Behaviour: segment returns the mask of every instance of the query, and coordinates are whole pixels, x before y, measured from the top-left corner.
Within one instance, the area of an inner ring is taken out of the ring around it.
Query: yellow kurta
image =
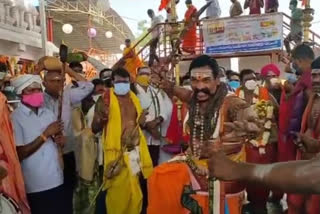
[[[124,160],[124,165],[121,170],[120,174],[111,179],[107,179],[104,176],[104,188],[107,192],[106,202],[107,206],[107,213],[118,214],[140,214],[142,206],[142,193],[140,187],[138,175],[133,174],[130,165],[128,153],[126,151],[123,156]],[[121,148],[121,114],[118,100],[111,88],[110,93],[109,118],[103,138],[104,160],[104,167],[108,166],[111,162],[116,160],[120,156]],[[139,127],[140,139],[139,151],[140,155],[140,165],[143,176],[147,179],[151,174],[153,168],[145,137]],[[134,93],[130,91],[130,96],[138,114],[137,119],[141,116],[142,110],[138,99]]]

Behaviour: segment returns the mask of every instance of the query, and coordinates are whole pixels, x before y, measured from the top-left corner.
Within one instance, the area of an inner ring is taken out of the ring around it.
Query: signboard
[[[241,16],[232,18],[228,18],[211,20],[205,20],[203,26],[203,31],[205,47],[205,52],[208,54],[226,54],[244,52],[254,52],[274,50],[278,50],[282,49],[283,41],[283,18],[281,13],[277,13],[271,14],[249,16]]]

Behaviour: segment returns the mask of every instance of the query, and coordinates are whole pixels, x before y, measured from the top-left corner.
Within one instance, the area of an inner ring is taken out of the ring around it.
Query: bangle
[[[45,142],[49,139],[43,134],[41,134],[40,136],[43,141]]]

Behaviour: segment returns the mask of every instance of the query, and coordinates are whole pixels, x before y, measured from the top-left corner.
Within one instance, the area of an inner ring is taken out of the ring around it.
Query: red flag
[[[302,0],[302,6],[305,6],[308,0]]]
[[[161,3],[159,7],[159,11],[163,10],[162,9],[166,8],[170,1],[171,0],[161,0]]]

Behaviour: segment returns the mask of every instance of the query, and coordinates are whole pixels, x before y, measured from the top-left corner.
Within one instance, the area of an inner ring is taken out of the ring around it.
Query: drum
[[[22,214],[21,210],[20,210],[18,205],[14,200],[3,193],[0,193],[0,214]]]

